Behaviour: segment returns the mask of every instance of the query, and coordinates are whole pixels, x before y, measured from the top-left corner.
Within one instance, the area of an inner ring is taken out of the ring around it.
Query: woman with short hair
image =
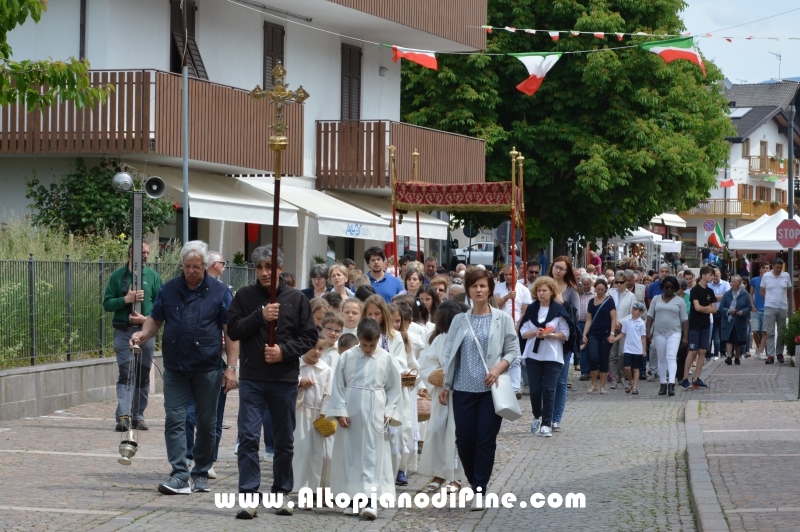
[[[748,327],[752,306],[749,293],[743,286],[741,275],[734,275],[730,281],[731,289],[724,294],[720,303],[719,317],[722,321],[721,326],[721,336],[727,343],[727,355],[725,362],[728,366],[733,363],[730,353],[734,353],[735,365],[740,365],[740,357],[743,345],[743,341],[748,339]]]
[[[658,395],[674,396],[674,384],[677,377],[677,354],[680,346],[688,344],[688,315],[684,299],[676,295],[680,286],[676,277],[669,275],[660,282],[663,293],[656,296],[651,300],[646,323],[648,341],[652,340],[656,351],[658,363],[658,372],[661,386]]]
[[[309,274],[312,286],[300,291],[310,300],[320,297],[329,290],[327,285],[328,273],[328,269],[326,265],[320,264],[316,264],[311,269]]]
[[[328,276],[331,282],[331,287],[330,291],[338,293],[342,297],[343,301],[353,296],[353,292],[346,286],[348,279],[349,271],[344,265],[336,264],[330,267],[329,274]]]

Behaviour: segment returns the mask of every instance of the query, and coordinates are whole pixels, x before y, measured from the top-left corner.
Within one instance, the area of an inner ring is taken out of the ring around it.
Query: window
[[[787,205],[788,203],[788,194],[786,190],[778,190],[780,189],[776,190],[776,201],[783,205]]]
[[[759,145],[760,151],[760,157],[765,158],[768,156],[768,142],[766,141],[760,141],[760,147]]]
[[[779,159],[783,158],[783,145],[779,143],[776,143],[775,150],[775,157]]]
[[[740,184],[738,187],[738,200],[754,200],[754,187],[751,185]]]
[[[182,72],[184,49],[188,57],[188,67],[189,75],[193,77],[208,80],[208,75],[201,57],[195,38],[195,27],[197,7],[196,0],[184,0],[186,9],[186,40],[184,44],[184,14],[181,6],[182,0],[170,0],[170,25],[172,37],[170,67],[171,72],[178,73]]]
[[[771,189],[767,187],[761,186],[756,186],[756,199],[759,201],[769,202],[772,200]]]
[[[749,159],[750,155],[750,143],[749,139],[745,139],[742,144],[742,158]]]
[[[274,79],[270,73],[279,62],[284,63],[284,27],[264,21],[264,57],[263,88],[266,90],[274,88]]]
[[[360,120],[360,92],[361,70],[361,48],[343,44],[342,49],[341,84],[341,120]]]

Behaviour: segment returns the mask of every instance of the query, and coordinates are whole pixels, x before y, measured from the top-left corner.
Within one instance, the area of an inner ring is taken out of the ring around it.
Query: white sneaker
[[[372,506],[367,506],[362,510],[360,515],[370,520],[375,520],[377,517],[377,510],[371,507]]]
[[[544,426],[542,426],[539,432],[540,437],[545,437],[547,438],[552,436],[550,427]]]
[[[536,434],[539,430],[541,427],[541,420],[539,419],[534,419],[534,420],[531,425],[531,432],[532,434]]]
[[[476,495],[472,500],[471,506],[470,507],[470,511],[483,511],[484,509],[482,505],[478,503],[478,500]]]
[[[266,452],[264,454],[264,461],[272,463],[274,459],[274,453],[270,453]]]
[[[209,479],[217,479],[217,475],[212,466],[209,470],[208,469],[207,475]]]
[[[343,514],[346,515],[358,515],[354,507],[352,505],[343,509]]]

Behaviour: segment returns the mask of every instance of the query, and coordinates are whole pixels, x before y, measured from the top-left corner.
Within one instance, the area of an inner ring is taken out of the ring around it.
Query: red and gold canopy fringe
[[[513,183],[509,181],[468,184],[436,184],[420,182],[395,182],[395,203],[397,209],[413,211],[473,211],[510,213],[512,208],[512,197]]]

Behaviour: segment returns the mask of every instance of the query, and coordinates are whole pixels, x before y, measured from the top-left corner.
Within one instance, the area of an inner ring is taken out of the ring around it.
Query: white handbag
[[[498,377],[497,381],[494,385],[490,387],[494,406],[496,414],[505,419],[513,421],[523,416],[515,393],[513,389],[510,377],[507,371]],[[489,372],[482,347],[467,316],[467,321],[473,338],[479,351],[481,359],[488,375]]]

